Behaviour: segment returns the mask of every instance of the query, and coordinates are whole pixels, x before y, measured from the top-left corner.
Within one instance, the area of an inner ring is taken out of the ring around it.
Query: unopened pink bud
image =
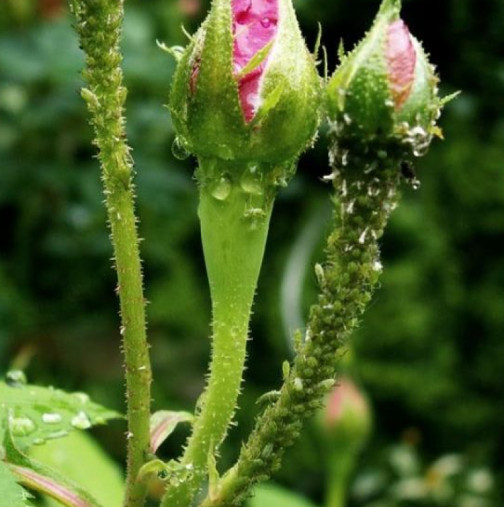
[[[388,71],[389,86],[396,111],[400,110],[410,95],[415,78],[415,69],[417,56],[409,30],[405,23],[400,19],[389,25],[387,33],[386,44],[386,56]]]
[[[368,417],[369,408],[366,400],[357,388],[353,382],[348,379],[343,379],[332,391],[327,399],[326,412],[326,422],[329,429],[337,426],[345,415],[345,411],[349,411],[356,416]]]
[[[173,122],[177,133],[177,144],[199,157],[264,162],[273,167],[280,163],[290,168],[293,160],[310,144],[317,129],[321,99],[321,82],[317,72],[315,59],[307,49],[298,25],[291,0],[213,0],[207,17],[183,53],[177,55],[179,62],[173,79],[170,101]]]
[[[352,452],[360,448],[367,440],[372,430],[372,416],[370,407],[366,397],[350,378],[344,376],[327,396],[325,405],[317,417],[318,426],[331,449],[338,449],[338,453],[345,449]]]

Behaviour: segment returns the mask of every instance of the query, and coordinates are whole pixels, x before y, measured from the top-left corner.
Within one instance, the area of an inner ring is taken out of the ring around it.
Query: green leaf
[[[0,461],[0,491],[2,504],[11,507],[26,507],[27,503],[25,500],[28,498],[28,494],[17,482],[14,476],[6,464],[2,461]]]
[[[43,387],[26,384],[22,382],[13,382],[10,374],[8,383],[0,382],[0,441],[4,439],[7,421],[9,417],[12,435],[20,449],[26,449],[33,445],[41,444],[50,439],[65,437],[71,431],[75,429],[87,429],[95,425],[104,424],[107,420],[122,417],[116,412],[105,408],[89,400],[88,396],[83,393],[69,393],[50,387]]]
[[[4,434],[3,444],[5,453],[5,460],[10,470],[21,484],[31,489],[47,495],[57,500],[63,505],[67,507],[101,507],[101,504],[92,497],[87,490],[85,490],[62,475],[48,467],[31,459],[20,451],[16,446],[9,426]]]
[[[29,457],[61,474],[87,490],[99,503],[107,507],[119,507],[122,503],[124,488],[124,481],[122,472],[116,462],[111,459],[87,432],[72,432],[67,438],[51,441],[45,445],[32,447],[29,453]],[[47,500],[47,507],[60,507],[59,503],[54,500]]]
[[[313,503],[301,496],[285,489],[277,485],[270,483],[271,484],[261,485],[255,488],[253,493],[254,495],[247,503],[247,507],[317,507]]]
[[[158,448],[175,429],[178,424],[184,422],[188,422],[192,423],[193,419],[193,415],[187,412],[159,411],[151,415],[150,424],[150,436],[151,444],[150,442],[151,452],[155,454]]]

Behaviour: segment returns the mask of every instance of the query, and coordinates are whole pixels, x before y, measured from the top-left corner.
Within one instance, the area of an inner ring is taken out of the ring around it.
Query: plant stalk
[[[192,433],[180,464],[192,471],[185,478],[168,487],[162,506],[167,507],[188,507],[207,474],[208,463],[213,461],[214,455],[226,434],[236,408],[246,356],[246,347],[252,303],[263,258],[272,207],[272,202],[263,208],[262,217],[255,219],[246,213],[255,197],[245,191],[237,184],[220,179],[216,183],[200,186],[199,213],[204,254],[211,291],[213,320],[212,355],[208,384],[202,396]]]
[[[342,449],[341,452],[336,452],[331,455],[328,465],[328,475],[326,479],[326,496],[325,507],[346,507],[350,477],[354,469],[358,455],[353,449]]]
[[[275,401],[258,417],[254,429],[242,449],[238,461],[222,478],[199,507],[227,507],[241,505],[256,483],[266,479],[279,468],[285,449],[293,444],[298,437],[304,421],[320,407],[327,392],[333,387],[340,352],[370,300],[381,271],[378,241],[382,235],[390,213],[396,205],[399,174],[396,162],[385,160],[375,166],[371,172],[366,172],[358,165],[350,164],[341,171],[335,169],[333,176],[337,198],[335,202],[335,229],[327,239],[325,265],[317,265],[316,272],[320,289],[317,303],[312,306],[304,341],[298,337],[294,362],[288,371],[284,371],[285,380]]]
[[[99,149],[99,159],[101,164],[106,206],[118,280],[117,292],[120,300],[121,330],[125,369],[128,429],[127,438],[127,473],[124,506],[129,507],[143,507],[145,500],[146,486],[137,480],[138,472],[145,461],[149,448],[149,435],[151,370],[146,333],[146,322],[141,263],[134,205],[135,201],[132,160],[126,139],[123,107],[127,92],[122,83],[121,55],[119,45],[124,14],[122,0],[71,0],[71,6],[76,18],[76,28],[82,48],[86,55],[86,63],[83,75],[89,87],[82,90],[82,95],[87,104],[95,134],[95,143]]]

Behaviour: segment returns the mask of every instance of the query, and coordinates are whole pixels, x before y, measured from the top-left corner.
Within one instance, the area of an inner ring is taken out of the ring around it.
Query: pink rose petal
[[[240,73],[257,53],[273,40],[277,32],[278,14],[278,0],[232,0],[232,9],[233,19],[232,32],[234,41],[233,52],[233,67],[235,75]],[[260,64],[238,80],[239,97],[245,119],[249,123],[253,118],[260,104],[259,88],[262,75],[268,60],[268,55]],[[189,87],[192,94],[196,93],[196,85],[199,73],[200,61],[198,58],[193,65],[189,80]]]
[[[266,46],[275,36],[277,32],[278,14],[278,0],[232,0],[234,48],[233,53],[233,61],[235,73],[239,73],[250,61],[256,53]],[[247,122],[252,120],[260,104],[259,90],[261,77],[266,66],[268,58],[267,56],[262,63],[240,79],[238,83],[240,100],[245,118]]]
[[[389,25],[387,34],[386,47],[386,55],[388,70],[389,85],[396,110],[400,110],[410,95],[414,80],[414,76],[417,56],[413,44],[409,30],[401,19]]]

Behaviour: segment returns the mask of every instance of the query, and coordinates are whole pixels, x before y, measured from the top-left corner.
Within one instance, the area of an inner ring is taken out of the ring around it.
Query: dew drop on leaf
[[[19,437],[27,436],[35,431],[36,427],[35,423],[31,419],[27,417],[16,417],[11,419],[10,420],[10,427],[13,435]]]
[[[85,412],[84,411],[80,411],[76,416],[72,418],[71,423],[74,428],[83,430],[87,429],[91,427],[91,422],[89,418]]]
[[[59,424],[62,420],[62,418],[60,414],[56,413],[44,413],[42,416],[42,421],[47,424]]]
[[[6,373],[6,384],[10,386],[11,387],[22,387],[26,385],[27,381],[26,376],[23,371],[19,370],[12,370]]]
[[[77,392],[73,393],[73,395],[80,403],[84,404],[88,403],[90,398],[89,397],[86,393],[80,392]]]
[[[55,439],[62,438],[68,435],[69,433],[68,431],[64,430],[60,430],[48,434],[46,438],[51,439]]]

